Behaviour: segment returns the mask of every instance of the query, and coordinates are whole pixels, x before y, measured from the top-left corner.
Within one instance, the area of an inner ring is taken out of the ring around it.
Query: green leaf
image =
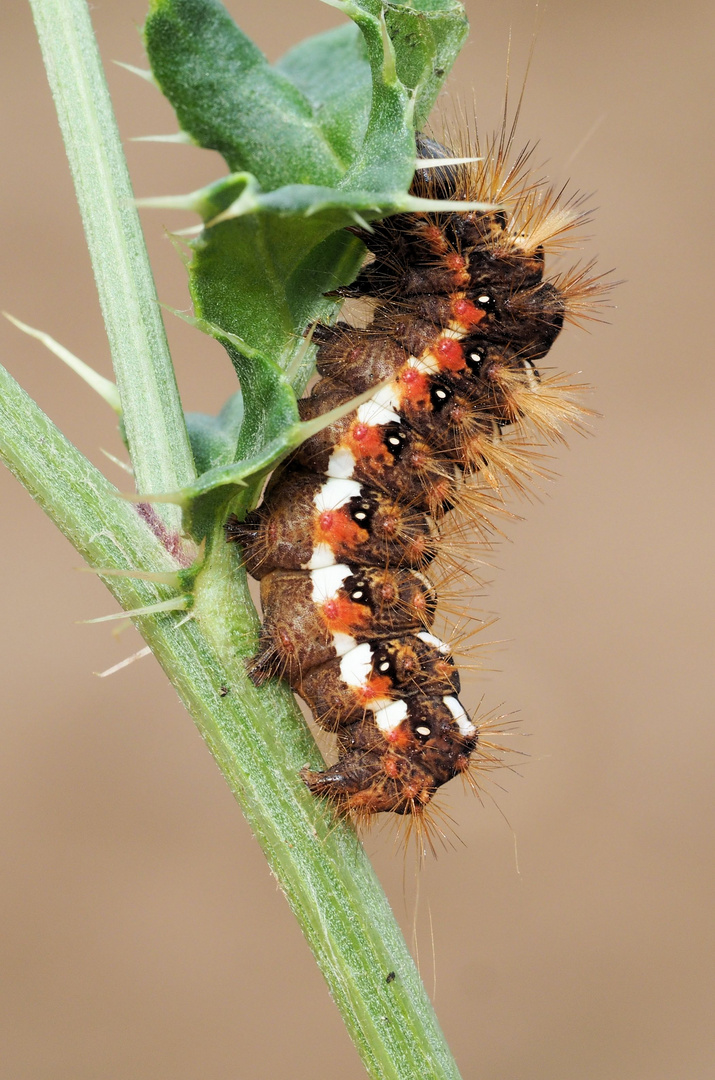
[[[257,454],[232,463],[217,466],[204,473],[190,486],[172,495],[162,497],[161,501],[172,501],[180,504],[183,512],[182,523],[184,530],[198,542],[214,534],[217,520],[223,522],[227,517],[229,503],[240,513],[256,503],[265,476],[273,470],[282,458],[301,442],[300,424],[295,424],[292,428],[284,429],[280,436],[271,441]]]
[[[413,0],[410,4],[391,4],[386,6],[385,17],[387,28],[395,50],[398,77],[407,88],[415,91],[414,123],[418,131],[426,122],[446,77],[467,37],[470,28],[462,5],[452,0]]]
[[[372,80],[365,42],[357,25],[347,24],[301,42],[276,63],[276,69],[287,76],[311,103],[317,121],[336,154],[345,162],[350,162],[356,157],[364,138],[370,113],[372,94]]]
[[[413,176],[415,151],[413,116],[413,98],[397,76],[396,59],[392,43],[388,35],[384,15],[387,5],[378,0],[325,0],[346,14],[355,22],[363,37],[372,79],[372,95],[370,113],[364,139],[356,156],[340,183],[344,189],[407,190]],[[344,123],[351,124],[351,118],[344,115]]]
[[[393,97],[402,107],[402,119],[410,119],[409,132],[424,125],[441,87],[467,35],[468,25],[462,5],[451,0],[420,0],[412,5],[366,1],[326,0],[354,20],[355,25],[337,28],[302,42],[286,54],[275,67],[290,78],[312,104],[317,120],[339,156],[354,162],[362,149],[366,160],[378,159],[396,170],[395,146],[380,146],[377,125],[368,130],[368,121],[388,127]],[[394,74],[385,59],[383,27],[390,37]],[[378,188],[385,185],[373,176],[369,182]],[[408,157],[413,158],[413,143],[410,135]],[[395,186],[395,176],[387,186]]]
[[[363,250],[350,235],[338,231],[367,217],[374,218],[402,203],[400,194],[346,191],[307,185],[291,185],[263,194],[252,176],[235,173],[201,192],[202,213],[209,224],[193,245],[194,253],[190,268],[191,289],[197,315],[224,331],[237,335],[254,350],[272,358],[279,368],[285,368],[305,325],[327,306],[323,294],[341,284],[335,269],[350,248],[355,255],[350,269],[358,269]],[[247,378],[249,367],[235,350],[229,350],[241,379]],[[320,246],[337,231],[338,237],[326,248]]]
[[[223,343],[233,362],[247,406],[234,459],[261,458],[267,446],[281,447],[281,436],[297,422],[296,390],[300,394],[312,371],[301,330],[313,320],[327,316],[334,305],[322,295],[353,276],[362,261],[362,247],[343,227],[400,212],[482,208],[485,204],[424,200],[399,192],[350,191],[306,185],[290,185],[264,194],[254,176],[236,173],[186,197],[144,200],[144,205],[189,207],[203,216],[207,226],[192,244],[194,253],[190,266],[190,287],[197,317],[186,320]]]
[[[260,50],[242,33],[219,0],[153,0],[144,28],[146,47],[156,81],[175,109],[181,127],[197,144],[220,152],[232,171],[250,170],[267,190],[291,182],[336,183],[344,169],[314,118],[312,107],[303,94],[283,75],[271,67]]]
[[[237,391],[227,401],[218,416],[198,413],[187,413],[185,417],[190,442],[198,476],[212,468],[228,464],[235,460],[237,443],[244,416],[244,406],[241,392]]]

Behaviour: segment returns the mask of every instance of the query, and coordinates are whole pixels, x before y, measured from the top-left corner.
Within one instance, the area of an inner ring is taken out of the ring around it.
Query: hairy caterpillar
[[[470,527],[484,543],[506,487],[522,488],[537,469],[534,447],[559,437],[563,424],[577,425],[582,412],[565,377],[540,375],[539,366],[566,321],[585,314],[602,286],[587,268],[545,278],[545,256],[563,247],[586,217],[577,198],[566,202],[530,174],[528,149],[509,164],[511,137],[497,137],[468,164],[455,163],[445,146],[417,135],[418,167],[411,190],[421,196],[492,203],[496,209],[484,212],[398,215],[367,229],[354,229],[372,256],[351,286],[337,290],[340,296],[371,300],[373,318],[364,329],[343,324],[315,327],[319,380],[300,407],[303,419],[318,416],[375,386],[375,394],[355,411],[307,440],[272,478],[259,509],[242,521],[229,519],[226,538],[243,544],[248,571],[260,580],[264,620],[259,651],[250,668],[255,683],[278,674],[309,704],[319,725],[337,734],[339,757],[331,768],[302,774],[310,790],[363,819],[382,811],[421,815],[441,784],[495,758],[459,699],[460,681],[448,647],[430,633],[438,601],[425,570],[444,551],[446,533],[461,546]]]

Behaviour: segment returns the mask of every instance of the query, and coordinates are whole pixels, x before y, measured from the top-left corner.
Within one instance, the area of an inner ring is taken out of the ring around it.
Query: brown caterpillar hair
[[[228,519],[227,539],[242,543],[249,572],[260,580],[264,619],[259,651],[249,670],[256,684],[274,675],[283,677],[310,706],[319,725],[337,735],[339,756],[332,767],[302,775],[311,791],[364,820],[381,810],[423,816],[438,787],[474,766],[494,764],[494,753],[459,700],[460,680],[448,647],[430,633],[438,599],[425,571],[454,530],[455,513],[483,536],[506,487],[521,489],[540,468],[536,446],[559,437],[563,425],[578,425],[583,413],[563,376],[543,378],[538,367],[566,322],[587,314],[602,285],[587,269],[545,278],[546,255],[568,244],[574,228],[585,219],[578,199],[565,202],[529,174],[527,150],[508,166],[509,140],[496,138],[471,164],[454,163],[448,150],[424,135],[417,135],[418,167],[411,191],[418,196],[494,203],[493,211],[400,214],[366,229],[351,229],[366,245],[370,257],[353,284],[337,290],[339,297],[368,299],[373,306],[369,326],[315,326],[319,380],[300,407],[302,418],[314,418],[376,386],[372,399],[305,442],[273,477],[260,508],[242,521]]]

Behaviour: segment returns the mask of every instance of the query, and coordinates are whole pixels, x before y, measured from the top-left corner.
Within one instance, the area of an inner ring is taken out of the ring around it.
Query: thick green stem
[[[139,492],[172,492],[191,482],[195,473],[175,377],[122,147],[85,0],[30,0],[77,194],[107,331],[123,410],[124,424]],[[178,528],[180,518],[177,508],[169,506],[160,508],[166,523]]]
[[[142,616],[135,620],[202,733],[264,849],[270,865],[300,923],[371,1077],[377,1080],[458,1080],[459,1074],[387,900],[350,825],[336,820],[327,806],[311,796],[297,775],[306,762],[316,767],[320,756],[290,693],[281,683],[257,690],[247,678],[244,659],[254,649],[257,618],[249,602],[245,576],[228,544],[216,543],[197,581],[191,619],[181,611]],[[0,367],[0,456],[92,566],[163,571],[177,567],[135,510],[65,438],[4,370]],[[106,577],[105,584],[125,608],[145,605],[172,595],[168,586],[122,577]]]

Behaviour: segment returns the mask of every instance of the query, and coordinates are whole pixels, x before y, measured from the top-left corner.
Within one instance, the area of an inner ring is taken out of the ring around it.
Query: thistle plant
[[[185,139],[222,153],[230,172],[199,192],[145,201],[145,205],[186,209],[202,220],[184,239],[196,331],[220,341],[237,373],[237,389],[217,417],[183,413],[138,218],[85,0],[30,0],[72,172],[112,354],[116,386],[71,359],[75,367],[117,410],[139,493],[134,499],[116,489],[61,433],[4,369],[0,369],[0,456],[104,582],[143,635],[201,732],[246,816],[305,934],[370,1076],[377,1078],[454,1078],[459,1076],[397,924],[350,824],[310,795],[298,775],[302,766],[320,767],[320,755],[289,690],[276,680],[258,690],[247,677],[245,660],[255,652],[259,624],[236,553],[224,541],[225,519],[255,506],[269,471],[316,428],[299,420],[296,402],[311,376],[314,351],[307,328],[337,317],[336,299],[325,295],[353,279],[365,255],[361,242],[344,229],[395,213],[435,207],[408,194],[415,166],[415,131],[423,125],[467,32],[463,9],[452,0],[413,0],[408,4],[370,0],[327,0],[347,16],[345,26],[301,43],[272,67],[216,0],[152,0],[143,32],[153,80],[171,101]]]

